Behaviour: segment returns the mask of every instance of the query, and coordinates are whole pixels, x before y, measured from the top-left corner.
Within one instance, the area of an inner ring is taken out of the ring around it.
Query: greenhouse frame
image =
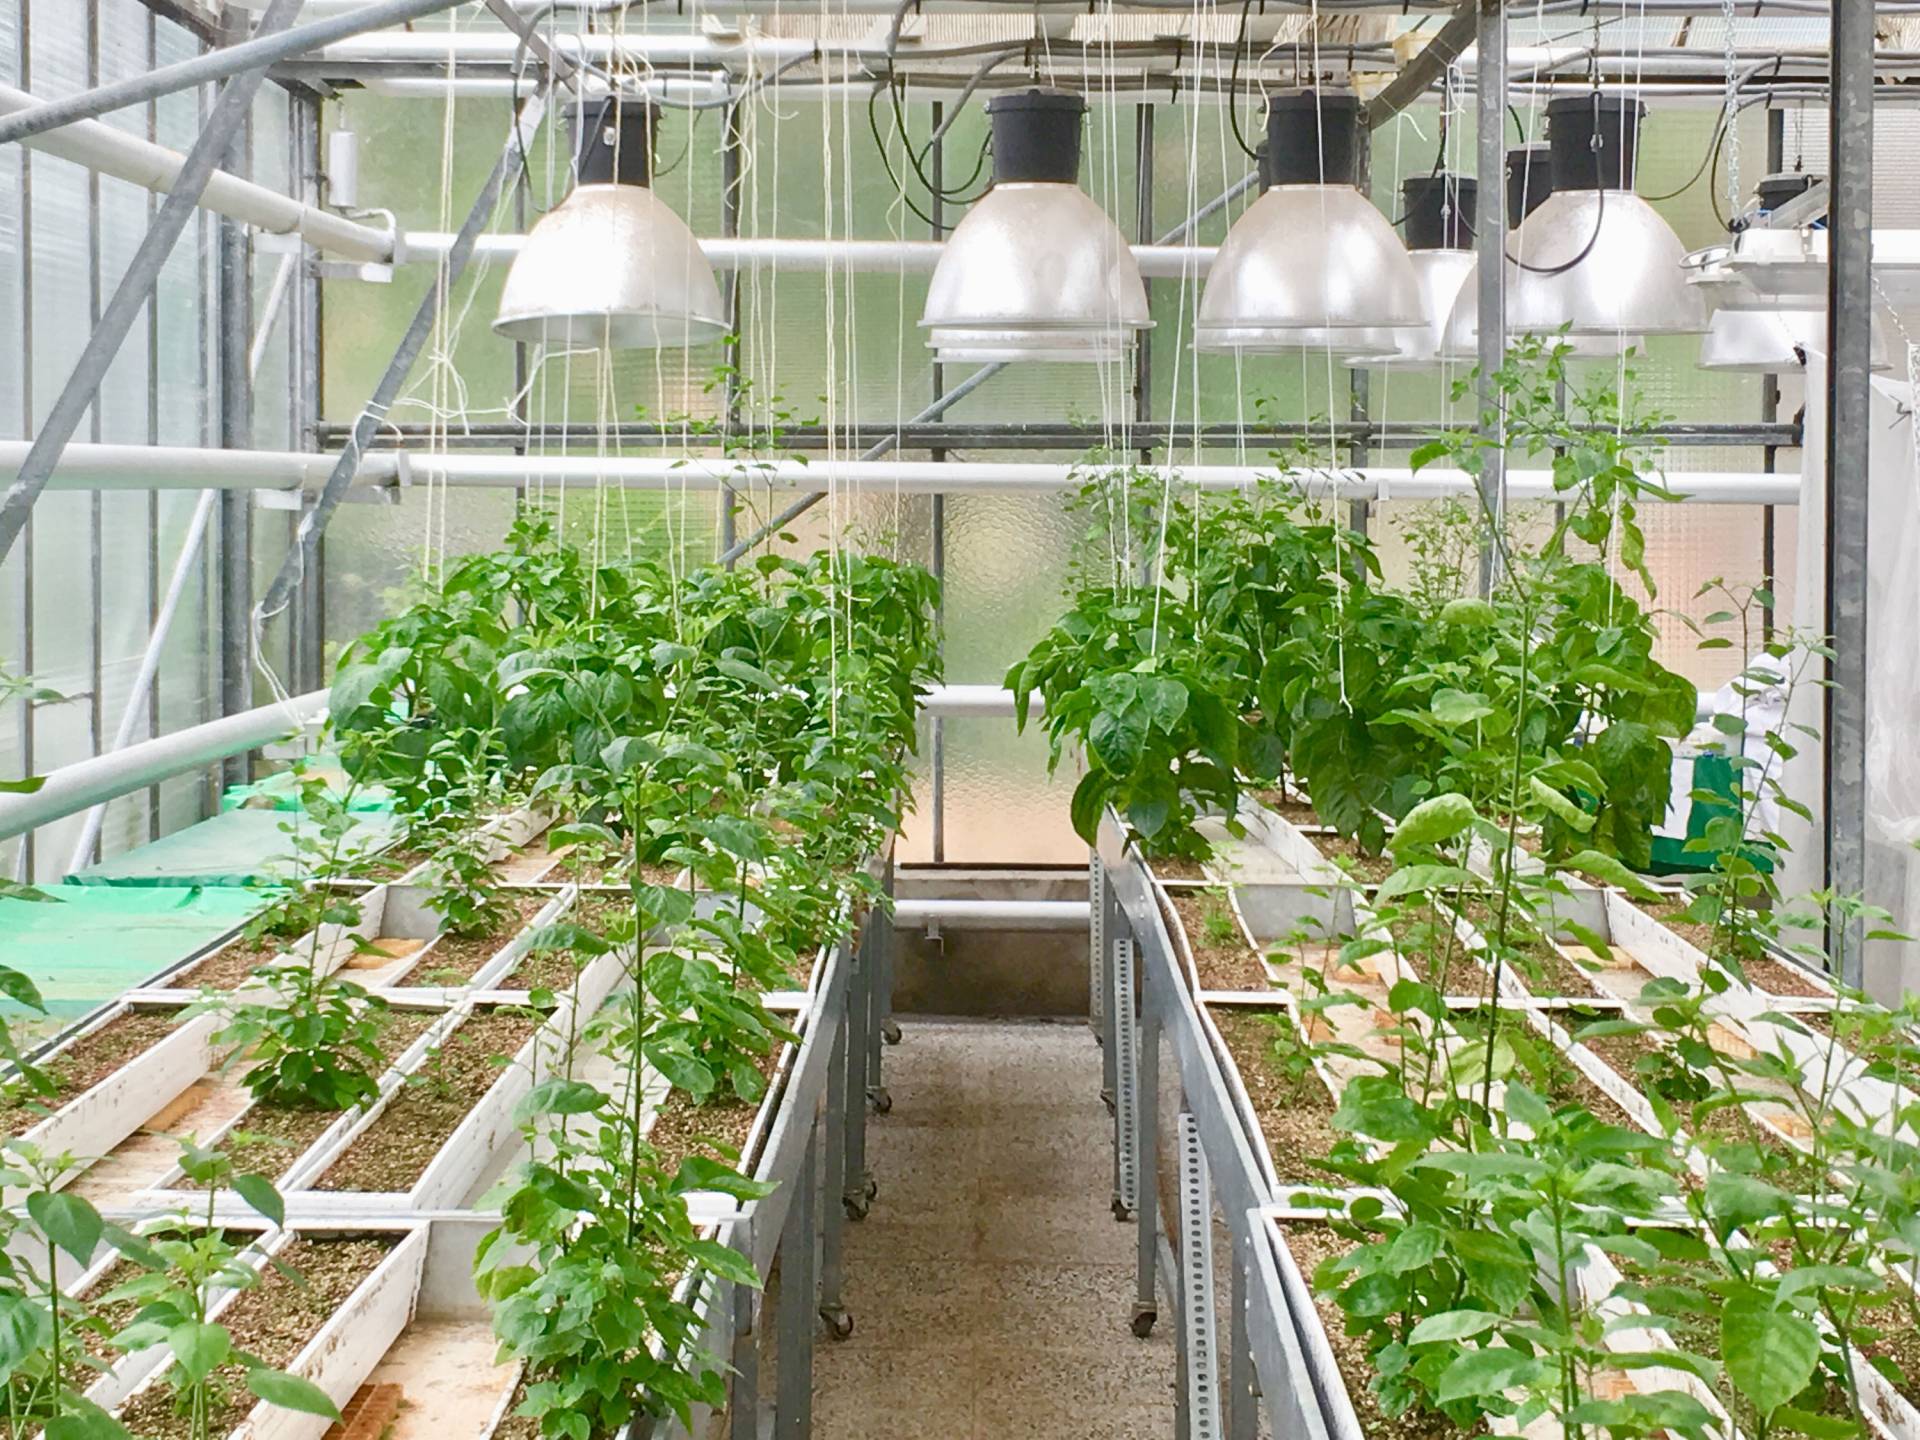
[[[1920,2],[1811,0],[0,0],[0,1374],[6,1434],[61,1440],[832,1440],[943,1435],[1257,1440],[1920,1440],[1920,566]]]

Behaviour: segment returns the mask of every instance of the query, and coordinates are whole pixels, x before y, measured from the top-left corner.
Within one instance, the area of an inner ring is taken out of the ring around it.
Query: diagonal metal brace
[[[197,202],[231,147],[265,77],[264,67],[238,72],[223,88],[199,136],[59,396],[53,404],[16,477],[0,502],[0,561],[4,560],[25,528],[33,508],[97,394],[99,386],[153,290],[160,273],[197,208]],[[300,12],[302,0],[273,0],[256,29],[256,38],[284,30]]]
[[[387,369],[354,424],[353,431],[312,509],[304,517],[273,581],[253,612],[256,632],[285,607],[295,585],[313,559],[322,533],[352,484],[363,455],[399,394],[430,334],[440,310],[471,259],[480,236],[497,206],[506,179],[522,162],[546,114],[546,92],[542,87],[527,99],[515,121],[506,146],[455,239],[437,281],[422,300]]]

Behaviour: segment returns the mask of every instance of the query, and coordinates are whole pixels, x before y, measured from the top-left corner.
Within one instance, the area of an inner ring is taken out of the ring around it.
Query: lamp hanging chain
[[[1724,32],[1725,94],[1722,125],[1726,144],[1728,214],[1737,220],[1742,211],[1740,161],[1738,60],[1735,42],[1734,0],[1722,0]]]

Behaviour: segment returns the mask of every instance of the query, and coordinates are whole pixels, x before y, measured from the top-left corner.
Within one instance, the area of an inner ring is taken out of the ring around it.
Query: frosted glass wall
[[[64,699],[0,707],[0,774],[43,773],[106,749],[138,698],[134,741],[202,722],[218,714],[212,540],[186,570],[186,587],[153,684],[143,698],[132,693],[153,617],[175,567],[200,497],[192,490],[45,493],[29,528],[0,570],[0,671],[29,675]],[[0,438],[29,438],[42,423],[157,211],[158,200],[146,190],[17,145],[0,147],[0,356],[21,358],[0,363]],[[217,386],[212,341],[216,229],[201,212],[169,256],[159,285],[106,374],[75,441],[200,446],[218,442]],[[131,76],[202,52],[203,40],[178,23],[156,17],[138,0],[0,0],[0,79],[50,98]],[[97,852],[108,856],[204,817],[218,792],[210,774],[192,774],[114,802],[108,808]],[[208,94],[189,90],[103,116],[107,124],[183,152],[200,133]],[[257,100],[247,147],[256,179],[286,189],[294,169],[290,95],[270,83]],[[291,428],[290,336],[284,321],[265,350],[256,399],[256,443],[279,449],[297,442]],[[46,881],[66,872],[83,821],[74,817],[0,846],[0,869]],[[284,512],[263,512],[254,537],[257,565],[276,565],[290,527]]]

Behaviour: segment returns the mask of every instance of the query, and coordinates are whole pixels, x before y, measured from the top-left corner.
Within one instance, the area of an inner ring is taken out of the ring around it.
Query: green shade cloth
[[[293,811],[301,808],[295,773],[291,769],[278,772],[254,783],[229,786],[221,797],[222,812],[242,809]],[[384,786],[366,786],[356,792],[348,803],[349,810],[354,812],[392,813],[397,802]],[[307,774],[323,776],[336,796],[344,790],[346,777],[336,758],[331,756],[315,756],[307,762]]]
[[[0,1003],[0,1011],[23,1043],[51,1033],[219,940],[268,905],[280,892],[272,889],[61,886],[42,887],[58,904],[0,898],[0,960],[34,980],[51,1013],[43,1017],[9,1000]]]
[[[282,826],[308,827],[309,823],[299,812],[245,809],[227,812],[66,877],[68,886],[248,886],[287,880],[299,869],[293,858],[293,838]],[[354,830],[348,844],[362,851],[376,850],[390,841],[398,830],[397,817],[385,814],[353,815]]]

